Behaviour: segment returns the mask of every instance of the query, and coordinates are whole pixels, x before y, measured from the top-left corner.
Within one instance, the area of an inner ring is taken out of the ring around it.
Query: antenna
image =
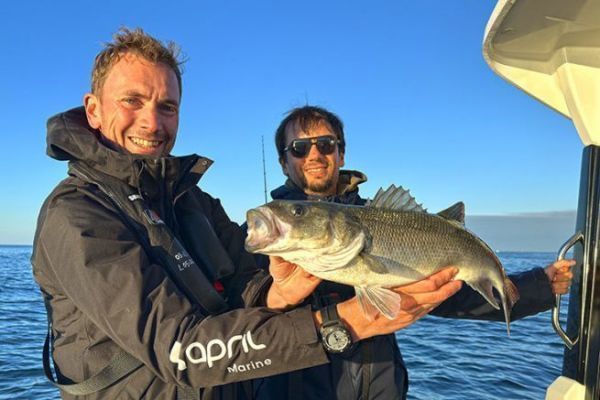
[[[264,140],[264,135],[261,135],[262,153],[263,172],[264,184],[264,199],[266,204],[268,202],[267,197],[267,181],[266,168],[265,159]]]

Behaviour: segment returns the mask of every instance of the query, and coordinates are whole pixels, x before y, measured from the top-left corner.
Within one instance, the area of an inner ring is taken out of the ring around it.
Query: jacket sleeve
[[[152,263],[134,236],[113,212],[87,197],[75,194],[58,198],[47,210],[44,222],[39,228],[36,246],[45,267],[51,270],[42,273],[50,275],[62,301],[72,302],[78,314],[71,318],[87,320],[88,337],[102,333],[118,346],[140,360],[163,381],[199,387],[213,386],[286,372],[326,363],[328,359],[318,339],[311,312],[307,307],[281,313],[258,307],[233,310],[217,316],[204,316],[177,288],[159,265]],[[108,354],[94,353],[94,349],[83,344],[80,355],[74,357],[86,359],[101,369],[116,352],[116,347]],[[268,280],[252,279],[255,268],[250,256],[246,270],[238,272],[245,275],[241,281],[256,282],[264,288]],[[60,365],[63,373],[69,369]]]
[[[551,309],[554,304],[554,296],[548,279],[543,269],[539,267],[520,273],[507,276],[516,286],[520,294],[520,298],[513,307],[511,311],[511,321]],[[504,321],[504,314],[502,309],[496,310],[476,291],[464,283],[461,290],[434,309],[430,314],[443,317],[472,319],[483,320]]]

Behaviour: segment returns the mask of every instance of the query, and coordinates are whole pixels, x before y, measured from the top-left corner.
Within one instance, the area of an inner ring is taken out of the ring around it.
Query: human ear
[[[101,129],[101,122],[100,103],[99,99],[96,95],[91,93],[87,93],[83,100],[87,119],[90,126],[94,129]]]
[[[280,157],[279,158],[279,162],[281,166],[282,170],[282,172],[284,175],[289,177],[288,172],[287,166],[285,160],[284,161],[284,156]]]

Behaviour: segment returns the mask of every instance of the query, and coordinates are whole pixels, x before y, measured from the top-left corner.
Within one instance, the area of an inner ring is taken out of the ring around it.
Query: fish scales
[[[366,314],[374,307],[388,318],[394,318],[399,309],[400,295],[387,289],[420,280],[448,266],[458,267],[459,271],[455,278],[462,280],[479,292],[493,307],[500,308],[491,288],[496,289],[501,298],[508,327],[510,310],[518,298],[518,291],[507,277],[495,253],[479,238],[464,228],[464,205],[460,202],[437,214],[429,214],[402,189],[392,186],[386,192],[380,190],[370,206],[351,206],[325,202],[293,201],[275,201],[247,212],[247,220],[249,229],[245,247],[249,251],[278,256],[295,263],[319,278],[354,286]]]
[[[388,268],[393,276],[383,276],[374,272],[360,280],[389,287],[405,284],[430,275],[449,265],[457,266],[461,270],[455,279],[470,280],[477,276],[477,271],[471,271],[466,268],[479,269],[486,266],[496,266],[487,260],[496,258],[487,247],[476,237],[464,229],[434,214],[395,211],[377,208],[348,207],[347,211],[360,221],[371,236],[371,243],[366,253],[379,258]],[[504,277],[499,273],[494,277],[499,283]]]

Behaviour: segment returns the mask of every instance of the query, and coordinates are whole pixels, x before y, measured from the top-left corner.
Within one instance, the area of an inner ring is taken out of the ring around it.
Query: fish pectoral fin
[[[360,287],[355,287],[355,291],[363,312],[366,317],[369,321],[374,321],[376,317],[379,313],[379,311],[370,301],[365,293],[366,288]]]
[[[392,290],[376,286],[357,287],[357,293],[361,292],[358,296],[364,311],[367,316],[372,315],[373,307],[388,319],[395,319],[400,311],[401,299],[400,295]],[[361,301],[361,297],[365,298]],[[370,303],[367,306],[366,303]]]

